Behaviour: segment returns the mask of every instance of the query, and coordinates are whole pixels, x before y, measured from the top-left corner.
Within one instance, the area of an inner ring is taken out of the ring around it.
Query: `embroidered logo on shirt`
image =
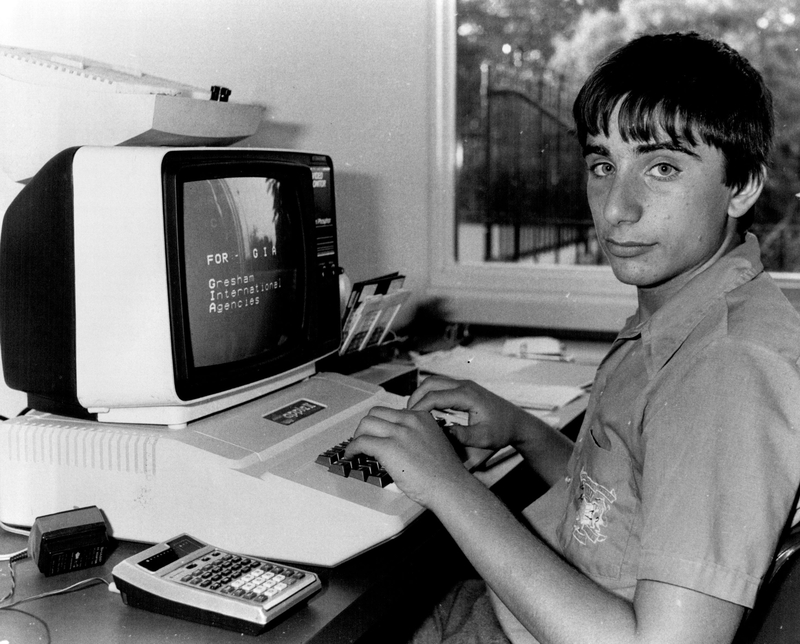
[[[604,541],[607,537],[602,530],[607,524],[605,514],[616,500],[616,493],[594,481],[582,467],[580,474],[580,505],[573,528],[573,536],[580,544],[585,545],[589,543],[595,544]]]

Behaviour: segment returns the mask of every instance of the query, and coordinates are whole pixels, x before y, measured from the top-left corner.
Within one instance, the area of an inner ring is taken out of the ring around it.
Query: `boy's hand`
[[[392,477],[400,489],[415,501],[427,507],[435,505],[437,500],[458,489],[461,477],[470,477],[441,428],[429,412],[375,407],[363,418],[346,450],[348,456],[363,453],[377,458]]]
[[[519,442],[520,438],[519,434],[527,419],[527,415],[512,403],[469,380],[456,380],[439,376],[431,376],[425,380],[409,399],[408,408],[417,411],[426,411],[452,409],[468,412],[469,424],[465,426],[453,425],[451,431],[461,443],[477,447],[497,449]]]

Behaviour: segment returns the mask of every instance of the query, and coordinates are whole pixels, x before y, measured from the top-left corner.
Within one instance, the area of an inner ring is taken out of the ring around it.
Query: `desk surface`
[[[125,641],[155,643],[168,642],[217,643],[263,641],[282,643],[317,642],[392,641],[389,637],[377,636],[375,629],[399,635],[424,615],[455,576],[468,569],[458,550],[435,518],[427,512],[397,538],[333,569],[308,567],[320,575],[324,588],[305,605],[256,638],[128,607],[102,583],[65,594],[26,602],[11,610],[0,610],[0,642],[11,644],[51,643],[56,644],[121,642]],[[91,577],[102,577],[110,581],[113,565],[144,548],[145,544],[119,543],[108,561],[102,566],[47,578],[40,574],[33,560],[25,559],[14,564],[17,582],[15,600],[57,590]],[[7,553],[24,548],[27,542],[25,537],[1,533],[0,552]],[[10,584],[8,563],[0,565],[0,595],[5,595]]]

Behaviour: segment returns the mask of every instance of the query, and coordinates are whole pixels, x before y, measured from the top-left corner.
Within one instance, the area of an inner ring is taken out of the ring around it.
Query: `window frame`
[[[429,77],[431,104],[431,176],[429,200],[429,283],[426,291],[427,299],[441,301],[445,317],[450,321],[474,324],[572,331],[617,332],[636,308],[636,292],[634,287],[620,283],[608,267],[541,265],[502,263],[460,263],[455,260],[456,236],[455,207],[456,113],[456,0],[436,0],[432,5],[433,50],[432,71]],[[800,273],[778,273],[772,275],[795,306],[800,310]]]

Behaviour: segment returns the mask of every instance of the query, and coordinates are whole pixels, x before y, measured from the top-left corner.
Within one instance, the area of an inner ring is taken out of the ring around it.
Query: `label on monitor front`
[[[266,419],[284,425],[291,425],[312,415],[327,408],[326,406],[306,399],[300,399],[277,410],[271,412],[262,416]]]

